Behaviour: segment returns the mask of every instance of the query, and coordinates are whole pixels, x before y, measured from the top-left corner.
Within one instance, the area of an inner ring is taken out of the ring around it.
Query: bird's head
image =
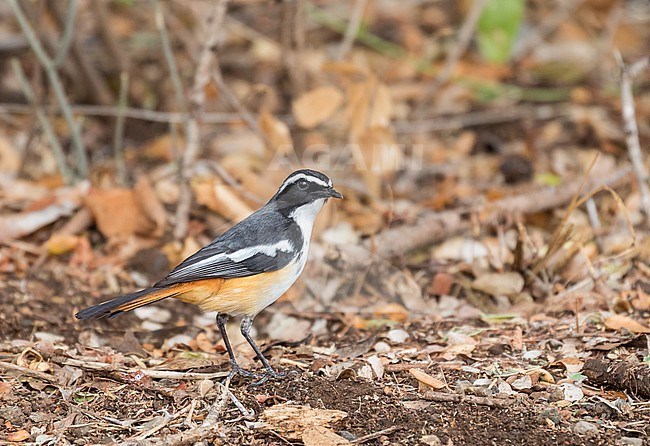
[[[271,202],[275,203],[280,209],[291,211],[308,205],[318,207],[318,209],[330,198],[342,199],[344,197],[340,193],[333,188],[332,182],[329,177],[322,173],[311,169],[302,169],[294,172],[287,177],[280,187],[277,193],[271,198]]]

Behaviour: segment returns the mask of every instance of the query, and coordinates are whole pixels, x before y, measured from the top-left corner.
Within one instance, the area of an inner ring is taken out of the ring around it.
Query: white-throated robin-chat
[[[217,324],[228,352],[232,368],[231,375],[238,373],[245,376],[256,376],[238,366],[226,332],[226,323],[230,316],[243,316],[241,323],[241,333],[254,350],[266,370],[265,378],[284,376],[274,370],[252,338],[250,332],[254,317],[288,290],[302,272],[306,262],[313,225],[317,214],[329,198],[341,199],[342,195],[333,188],[332,181],[324,174],[314,170],[304,169],[294,172],[286,178],[275,195],[261,208],[182,262],[164,278],[149,288],[130,294],[124,295],[80,311],[75,315],[79,319],[94,319],[113,316],[168,298],[173,298],[199,306],[203,311],[217,311]]]

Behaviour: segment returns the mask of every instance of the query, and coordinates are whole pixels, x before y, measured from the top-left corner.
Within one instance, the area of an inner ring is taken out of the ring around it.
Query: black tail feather
[[[117,308],[127,303],[135,301],[160,290],[153,288],[149,288],[137,292],[121,296],[94,306],[82,310],[76,313],[75,317],[82,320],[95,319],[100,319],[106,317],[113,318],[124,312]],[[149,304],[155,302],[153,299]]]

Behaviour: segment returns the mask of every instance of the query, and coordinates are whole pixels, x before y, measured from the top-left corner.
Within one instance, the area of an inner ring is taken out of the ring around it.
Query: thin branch
[[[27,376],[55,384],[59,384],[59,383],[55,376],[42,372],[23,367],[11,363],[1,362],[0,360],[0,372],[10,373],[8,372],[16,373],[20,376]]]
[[[74,114],[90,116],[115,117],[122,115],[126,118],[152,122],[169,123],[179,124],[185,121],[186,117],[184,113],[174,112],[168,112],[144,109],[132,108],[128,108],[121,110],[117,107],[113,106],[93,105],[72,105],[71,108]],[[202,116],[202,122],[212,124],[230,124],[243,121],[239,113],[215,113],[204,113]],[[26,114],[31,113],[31,107],[24,104],[12,103],[0,103],[0,114],[6,114],[17,113]],[[47,113],[51,113],[55,111],[53,107],[46,105],[41,105]]]
[[[118,113],[115,126],[113,145],[114,145],[114,154],[116,167],[118,178],[123,187],[127,185],[127,174],[124,153],[124,123],[125,119],[124,112],[126,108],[128,99],[129,81],[129,76],[127,72],[122,72],[120,78],[120,88],[118,108]]]
[[[88,90],[94,101],[102,105],[110,105],[114,103],[115,99],[111,90],[107,87],[105,79],[101,73],[89,58],[90,54],[84,47],[79,37],[81,33],[72,33],[71,52],[78,71],[84,79],[84,84],[89,86]],[[56,2],[50,2],[49,5],[55,19],[61,28],[67,27],[66,20],[67,20],[63,13],[59,8],[60,4]]]
[[[488,0],[474,0],[472,6],[465,19],[459,31],[457,42],[448,54],[443,68],[440,70],[432,84],[428,87],[423,96],[424,100],[420,102],[415,115],[419,117],[423,114],[424,105],[428,103],[428,99],[432,97],[440,87],[446,83],[453,73],[460,59],[467,49],[474,34],[477,24],[482,12],[486,5]]]
[[[52,60],[46,53],[34,30],[28,21],[24,13],[17,0],[8,0],[20,27],[40,63],[43,67],[54,91],[60,108],[70,130],[71,134],[72,143],[76,153],[77,163],[77,175],[83,178],[87,176],[88,166],[87,156],[78,124],[75,120],[65,94],[63,86],[55,66]]]
[[[177,104],[181,111],[187,113],[187,105],[185,99],[185,95],[176,61],[173,52],[168,32],[165,23],[163,11],[158,0],[149,0],[154,10],[155,21],[161,40],[164,56],[169,70],[174,92],[176,97]],[[184,121],[187,128],[187,116]]]
[[[582,177],[557,187],[545,187],[482,205],[477,207],[425,213],[413,224],[401,226],[385,230],[374,237],[373,244],[367,243],[362,246],[346,246],[330,254],[329,259],[343,268],[352,268],[366,265],[373,260],[367,253],[372,252],[380,258],[389,259],[403,255],[411,251],[468,231],[472,226],[469,216],[473,212],[483,215],[482,222],[491,223],[504,213],[515,214],[529,214],[555,208],[571,201],[584,189],[591,190],[605,185],[613,187],[631,182],[632,167],[627,166],[619,168],[604,178],[589,177],[586,185]]]
[[[13,71],[21,86],[23,92],[32,105],[38,120],[51,146],[53,155],[58,168],[64,182],[68,183],[72,182],[74,175],[67,164],[63,148],[50,123],[44,111],[38,104],[33,90],[25,75],[20,62],[16,59],[12,59],[11,63]]]
[[[70,47],[75,29],[75,20],[78,0],[68,0],[68,4],[65,21],[64,30],[62,35],[60,44],[53,61],[54,65],[58,67],[64,61]]]
[[[366,6],[368,0],[356,0],[352,9],[349,22],[345,32],[344,37],[339,46],[336,54],[335,59],[340,60],[344,58],[350,51],[357,35],[362,21]]]
[[[515,46],[511,53],[511,61],[515,62],[520,60],[531,51],[543,43],[544,39],[555,31],[561,25],[567,21],[585,0],[564,0],[557,2],[558,9],[545,20],[535,29],[531,31],[527,38],[521,41],[520,44]]]
[[[227,0],[216,1],[213,12],[207,20],[203,45],[201,49],[190,95],[190,115],[186,123],[186,145],[181,164],[181,186],[176,214],[176,225],[174,229],[174,238],[179,239],[185,238],[188,228],[189,213],[191,207],[192,195],[190,184],[193,166],[199,154],[200,140],[200,132],[199,123],[203,110],[205,99],[205,88],[210,79],[210,67],[215,57],[213,52],[217,45],[227,9]]]
[[[641,205],[647,221],[650,226],[650,192],[648,184],[649,177],[644,165],[639,138],[639,133],[636,118],[636,112],[633,94],[633,79],[650,66],[650,56],[629,65],[625,65],[619,52],[618,51],[616,54],[619,65],[621,69],[621,95],[622,115],[624,123],[624,129],[626,137],[626,143],[636,178],[637,178],[641,201]]]
[[[118,72],[121,73],[128,70],[127,56],[121,50],[119,45],[113,33],[110,20],[110,14],[108,10],[109,3],[104,1],[96,1],[93,5],[96,18],[96,22],[99,28],[99,32],[107,48],[111,58],[115,63]]]

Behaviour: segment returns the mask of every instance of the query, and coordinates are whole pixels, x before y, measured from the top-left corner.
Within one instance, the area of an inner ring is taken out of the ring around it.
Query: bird
[[[120,296],[77,312],[75,316],[81,320],[111,318],[143,306],[169,298],[197,305],[204,311],[217,311],[216,322],[226,348],[231,366],[230,377],[236,374],[246,377],[260,378],[257,374],[238,366],[226,330],[226,323],[232,317],[241,317],[240,331],[266,369],[261,380],[284,377],[284,373],[274,370],[250,334],[254,317],[287,291],[302,273],[307,259],[314,222],[319,211],[330,198],[343,199],[342,194],[335,190],[330,177],[316,170],[300,169],[290,174],[266,204],[176,266],[167,276],[150,287],[133,293]]]

